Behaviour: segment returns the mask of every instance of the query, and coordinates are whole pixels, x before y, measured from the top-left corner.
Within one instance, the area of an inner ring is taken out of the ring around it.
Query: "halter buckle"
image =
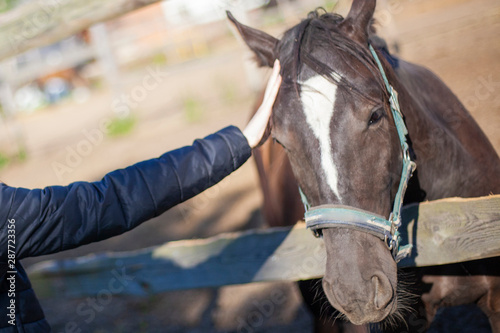
[[[385,235],[384,242],[386,245],[388,249],[388,250],[392,252],[393,248],[393,240],[391,236],[392,235]]]
[[[393,235],[387,234],[386,236],[385,234],[384,242],[395,260],[398,256],[399,248],[400,250],[399,244],[400,242],[399,235]],[[398,259],[396,262],[399,261]]]
[[[314,236],[314,237],[318,238],[322,238],[323,236],[322,230],[320,229],[313,229],[312,232]]]
[[[389,98],[390,105],[393,110],[397,111],[399,115],[403,118],[403,116],[399,105],[398,94],[396,90],[390,84],[390,91],[389,89],[390,96],[390,100]]]

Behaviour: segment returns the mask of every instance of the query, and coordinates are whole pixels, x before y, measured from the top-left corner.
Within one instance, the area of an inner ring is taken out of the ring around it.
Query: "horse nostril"
[[[393,289],[391,284],[388,278],[384,275],[375,275],[372,277],[372,281],[374,289],[374,304],[376,309],[380,310],[385,308],[391,301],[393,297]]]

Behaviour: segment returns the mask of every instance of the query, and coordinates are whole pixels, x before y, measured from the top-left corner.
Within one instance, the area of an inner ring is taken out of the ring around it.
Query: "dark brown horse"
[[[311,205],[340,204],[365,210],[389,218],[402,174],[402,152],[386,89],[379,69],[369,49],[369,43],[373,44],[371,23],[376,0],[355,0],[346,19],[334,14],[314,12],[299,24],[286,32],[281,40],[232,20],[247,44],[254,51],[260,66],[272,66],[276,58],[281,61],[283,82],[274,109],[269,131],[274,139],[282,145],[285,156],[279,148],[268,146],[258,156],[265,198],[272,207],[264,210],[274,225],[295,223],[302,209],[290,170]],[[500,160],[489,141],[461,103],[439,78],[425,68],[392,57],[379,47],[377,52],[389,82],[399,94],[399,100],[409,134],[413,158],[418,166],[418,175],[409,186],[404,202],[427,200],[449,197],[471,197],[500,193]],[[322,284],[329,302],[355,324],[379,322],[397,313],[404,296],[399,286],[397,265],[384,242],[369,233],[346,228],[327,228],[322,231],[326,249],[327,264]],[[427,268],[418,272],[430,288],[421,291],[427,317],[430,322],[439,307],[476,303],[488,317],[494,332],[500,332],[500,259],[491,259],[477,262]]]

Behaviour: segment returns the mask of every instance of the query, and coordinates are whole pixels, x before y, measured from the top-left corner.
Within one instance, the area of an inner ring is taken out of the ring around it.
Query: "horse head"
[[[260,31],[241,24],[227,13],[246,43],[255,54],[260,66],[272,66],[276,58],[281,61],[283,82],[276,101],[269,126],[272,137],[285,148],[301,191],[311,206],[331,204],[353,207],[388,218],[391,213],[402,174],[403,156],[390,104],[390,97],[369,46],[372,19],[376,4],[376,0],[354,0],[351,10],[345,19],[337,14],[313,12],[303,21],[286,32],[280,40]],[[323,287],[330,303],[356,324],[379,322],[396,311],[398,304],[397,265],[386,243],[372,234],[351,228],[327,228],[322,230],[327,256]],[[394,79],[386,61],[382,59],[390,81]]]

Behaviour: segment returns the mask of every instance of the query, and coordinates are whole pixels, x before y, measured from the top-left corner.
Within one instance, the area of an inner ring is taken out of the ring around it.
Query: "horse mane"
[[[331,67],[313,56],[309,51],[314,47],[318,47],[330,50],[336,50],[341,59],[356,73],[362,75],[356,67],[352,65],[352,60],[347,57],[353,57],[359,61],[363,66],[369,69],[376,81],[380,86],[383,93],[387,96],[385,86],[376,64],[368,48],[357,42],[345,34],[341,29],[341,23],[345,20],[342,16],[338,14],[326,12],[322,7],[308,13],[307,18],[302,20],[299,24],[286,32],[284,36],[291,36],[287,38],[283,38],[278,47],[282,68],[291,68],[291,75],[284,75],[284,84],[293,84],[298,95],[298,76],[300,72],[301,66],[306,65],[318,74],[341,87],[349,89],[370,100],[373,99],[363,93],[355,86],[345,80],[339,81],[340,75]],[[370,33],[374,33],[373,21],[369,29]]]

